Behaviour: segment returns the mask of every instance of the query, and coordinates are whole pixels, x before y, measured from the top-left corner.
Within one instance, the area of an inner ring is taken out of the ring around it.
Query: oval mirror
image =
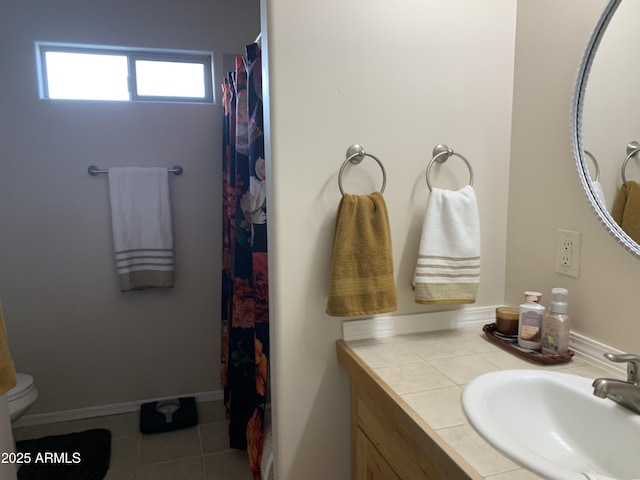
[[[591,37],[580,66],[575,88],[572,110],[572,141],[577,170],[584,191],[594,211],[606,229],[630,252],[640,258],[640,142],[640,123],[640,109],[636,108],[635,96],[640,96],[640,89],[637,84],[640,79],[640,67],[633,52],[636,44],[640,50],[640,43],[635,39],[636,29],[634,22],[640,12],[640,2],[627,2],[623,4],[621,0],[611,0],[607,5]],[[638,196],[638,208],[634,206],[635,196]]]

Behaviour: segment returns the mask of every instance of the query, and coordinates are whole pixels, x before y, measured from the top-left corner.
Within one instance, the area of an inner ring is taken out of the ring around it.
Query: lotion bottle
[[[542,322],[545,311],[545,307],[539,303],[542,296],[541,292],[525,291],[525,303],[520,306],[520,310],[518,334],[518,346],[538,351],[541,347],[541,338]]]
[[[564,288],[553,288],[551,291],[553,298],[550,303],[549,311],[543,320],[542,331],[542,344],[541,349],[543,354],[551,355],[564,354],[568,352],[568,348],[570,327],[570,319],[567,313],[567,303],[566,298],[568,294],[568,290]]]

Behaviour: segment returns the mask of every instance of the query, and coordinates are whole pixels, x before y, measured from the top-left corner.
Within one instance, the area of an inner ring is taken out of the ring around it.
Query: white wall
[[[223,53],[242,53],[246,44],[254,40],[259,30],[259,4],[253,0],[231,0],[170,2],[150,0],[95,2],[75,0],[4,1],[0,23],[0,289],[11,350],[18,369],[33,374],[41,396],[29,413],[41,413],[219,389],[221,236],[219,228],[221,209],[221,105],[149,104],[43,101],[38,98],[34,40],[214,51],[215,92],[218,96]],[[120,293],[114,267],[106,176],[90,177],[86,169],[92,163],[102,168],[113,166],[184,166],[184,175],[170,178],[176,251],[176,280],[174,290]]]
[[[569,289],[569,310],[575,331],[621,350],[632,352],[640,351],[640,323],[637,318],[637,279],[640,262],[628,253],[605,231],[587,203],[576,174],[571,148],[569,114],[577,70],[588,40],[606,2],[602,0],[556,2],[552,0],[519,0],[518,13],[509,206],[506,302],[518,304],[525,289],[538,289],[545,294],[547,301],[552,287],[563,286]],[[554,273],[554,249],[556,230],[560,228],[582,232],[581,276],[577,279]]]
[[[421,225],[428,194],[424,173],[434,145],[444,142],[467,157],[473,166],[482,224],[482,277],[477,306],[494,305],[503,301],[511,112],[516,3],[505,0],[477,2],[471,0],[439,1],[400,0],[395,2],[362,0],[315,2],[268,0],[267,7],[271,125],[271,159],[270,238],[274,387],[278,479],[345,479],[350,477],[349,380],[335,359],[335,340],[341,337],[341,319],[325,315],[333,223],[340,196],[336,177],[348,146],[358,142],[385,164],[389,180],[384,195],[389,210],[400,314],[435,310],[415,304],[410,284],[415,264]],[[367,194],[380,187],[380,171],[370,158],[345,173],[345,188],[351,193]],[[436,186],[451,188],[464,185],[469,177],[461,161],[454,158],[432,178]]]

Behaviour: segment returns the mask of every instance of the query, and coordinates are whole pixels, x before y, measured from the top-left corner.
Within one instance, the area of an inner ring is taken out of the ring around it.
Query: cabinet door
[[[374,445],[367,437],[360,428],[356,428],[356,441],[354,475],[354,480],[400,480],[400,479]]]

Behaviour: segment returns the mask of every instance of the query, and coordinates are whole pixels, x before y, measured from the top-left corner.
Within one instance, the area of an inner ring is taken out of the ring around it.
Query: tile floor
[[[20,440],[67,433],[95,428],[108,428],[112,434],[112,451],[110,467],[105,480],[251,480],[246,452],[228,449],[225,409],[221,401],[198,403],[199,422],[197,426],[186,429],[148,435],[144,435],[139,433],[139,416],[137,412],[14,429],[14,439]]]

